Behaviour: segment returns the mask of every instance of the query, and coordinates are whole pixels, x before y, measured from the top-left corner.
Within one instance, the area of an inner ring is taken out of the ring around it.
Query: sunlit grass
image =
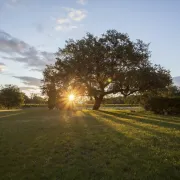
[[[176,116],[162,116],[149,113],[141,112],[119,111],[115,110],[97,111],[86,110],[80,111],[49,111],[46,109],[31,109],[18,112],[8,112],[8,114],[3,114],[6,112],[0,112],[0,148],[0,179],[65,179],[73,179],[77,180],[92,179],[97,180],[102,179],[106,180],[113,179],[178,179],[180,175],[180,117]]]

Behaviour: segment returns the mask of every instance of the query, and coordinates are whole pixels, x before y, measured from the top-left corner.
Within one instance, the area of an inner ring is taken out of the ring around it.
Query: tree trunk
[[[103,99],[103,95],[100,95],[98,98],[96,95],[95,100],[95,102],[93,108],[93,110],[98,110],[100,107],[101,103]]]

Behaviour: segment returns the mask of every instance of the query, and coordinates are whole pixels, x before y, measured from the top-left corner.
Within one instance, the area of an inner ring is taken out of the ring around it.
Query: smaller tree
[[[21,93],[19,88],[17,86],[11,85],[6,85],[3,87],[1,87],[0,92],[0,101],[1,105],[9,109],[10,108],[14,107],[18,107],[22,105],[24,101],[24,97],[22,93]]]
[[[22,91],[22,95],[24,99],[24,103],[25,105],[30,103],[30,98],[23,92]]]
[[[33,93],[34,94],[31,94],[30,102],[33,104],[45,104],[46,102],[46,101],[43,97],[39,96],[38,95]]]
[[[180,97],[180,88],[174,85],[170,85],[172,86],[168,86],[167,88],[163,89],[161,93],[162,93],[162,96],[167,97]]]

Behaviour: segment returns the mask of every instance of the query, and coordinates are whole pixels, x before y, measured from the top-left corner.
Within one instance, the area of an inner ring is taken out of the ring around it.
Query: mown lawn
[[[62,180],[66,179],[73,180],[101,180],[140,179],[144,180],[149,179],[153,180],[179,179],[180,175],[180,117],[159,116],[143,112],[137,112],[131,113],[127,111],[114,110],[104,111],[94,111],[88,110],[72,112],[70,111],[49,111],[45,108],[40,109],[33,109],[17,111],[10,111],[0,112],[0,179],[19,180],[26,179],[31,180],[35,179],[50,180]]]

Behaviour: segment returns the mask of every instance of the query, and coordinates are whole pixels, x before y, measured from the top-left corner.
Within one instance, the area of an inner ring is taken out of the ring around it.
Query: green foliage
[[[149,49],[149,45],[140,40],[133,42],[127,34],[120,33],[115,30],[109,30],[99,38],[89,33],[82,39],[75,41],[71,39],[67,41],[65,47],[61,49],[57,52],[57,60],[54,66],[47,66],[44,71],[43,90],[44,94],[48,94],[48,87],[51,83],[55,83],[56,90],[57,90],[61,93],[69,88],[78,90],[81,94],[90,96],[95,99],[94,109],[98,110],[105,95],[115,93],[120,93],[126,97],[137,92],[140,93],[154,89],[163,88],[172,83],[170,72],[166,70],[159,65],[152,65],[149,60],[150,54]]]
[[[124,104],[124,97],[108,97],[106,98],[103,99],[103,104]],[[92,104],[92,101],[91,102]]]
[[[59,94],[57,93],[55,80],[56,76],[52,66],[47,66],[47,67],[44,71],[43,73],[44,77],[43,81],[41,82],[43,82],[42,91],[43,94],[48,96],[48,107],[50,110],[54,109],[54,108],[56,105],[56,101],[58,97]]]
[[[31,94],[31,97],[29,99],[29,103],[34,104],[43,104],[47,103],[46,99],[42,97],[37,95],[38,94]]]
[[[22,91],[22,95],[24,99],[24,104],[26,104],[30,103],[30,98],[23,92]]]
[[[73,112],[71,111],[49,111],[45,108],[37,108],[18,111],[8,111],[0,112],[0,179],[3,180],[92,180],[178,180],[180,176],[180,153],[179,149],[180,129],[180,116],[167,116],[157,115],[147,112],[141,112],[131,113],[128,111],[118,111],[114,110],[104,111],[92,111],[90,110]]]
[[[121,96],[117,97],[112,97],[104,98],[103,100],[103,104],[137,104],[135,105],[140,104],[140,102],[141,96],[139,95],[131,95],[126,97]],[[89,101],[88,101],[88,103],[90,102],[92,105],[93,101]]]
[[[152,111],[156,113],[163,114],[180,114],[180,98],[173,98],[157,97],[151,97],[153,98],[149,98],[145,101],[144,106],[145,109],[148,110]]]
[[[22,93],[22,94],[24,98],[24,102],[25,106],[27,104],[38,104],[36,105],[41,104],[47,104],[47,100],[46,99],[42,97],[37,95],[37,94],[32,93],[30,97],[29,97],[24,93]]]
[[[11,85],[6,85],[3,87],[1,87],[0,92],[0,104],[6,108],[7,108],[20,107],[24,102],[24,97],[20,91],[20,90],[17,86]]]
[[[140,102],[141,96],[139,95],[131,95],[127,97],[124,99],[125,104],[140,104]]]
[[[156,93],[163,97],[180,97],[180,88],[176,86],[172,85],[169,86],[165,88],[161,89],[158,89],[160,90]]]

